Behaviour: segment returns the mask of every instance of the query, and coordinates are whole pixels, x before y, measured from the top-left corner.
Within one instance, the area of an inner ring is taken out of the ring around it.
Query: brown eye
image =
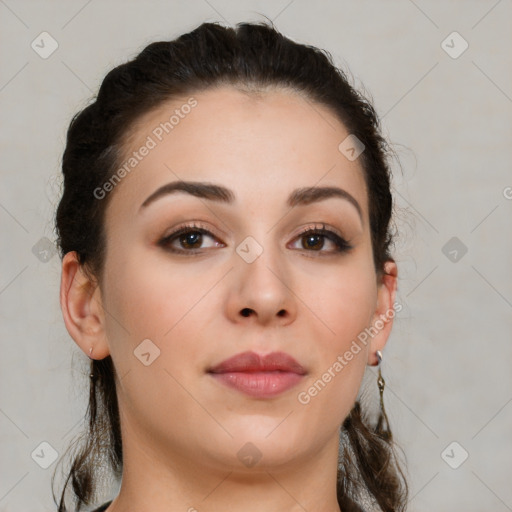
[[[189,231],[189,232],[182,234],[177,238],[182,247],[190,249],[196,249],[200,247],[202,241],[203,233],[196,231]]]
[[[207,249],[214,247],[225,246],[217,242],[215,236],[207,230],[203,228],[195,226],[184,226],[161,239],[158,243],[158,245],[171,252],[182,254],[193,254],[202,249]],[[206,247],[203,245],[208,238],[213,240],[213,243]]]
[[[325,241],[324,235],[318,234],[311,234],[307,235],[302,235],[303,244],[304,249],[311,249],[318,250],[323,248]]]
[[[298,238],[302,243],[300,248],[309,252],[330,253],[341,253],[352,249],[352,246],[343,238],[334,232],[324,227],[320,228],[308,228],[301,233]],[[332,250],[323,251],[327,240],[335,248]]]

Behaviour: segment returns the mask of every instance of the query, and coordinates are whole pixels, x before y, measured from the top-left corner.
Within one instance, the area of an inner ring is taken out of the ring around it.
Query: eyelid
[[[159,238],[162,239],[167,239],[172,236],[174,236],[183,229],[191,230],[197,230],[201,232],[205,231],[208,232],[207,234],[217,237],[221,237],[225,235],[217,234],[215,228],[203,223],[202,221],[191,221],[189,222],[185,221],[185,222],[167,230],[164,235]]]
[[[224,247],[227,245],[219,240],[221,238],[214,233],[214,229],[204,224],[200,221],[191,221],[177,226],[170,229],[161,237],[157,240],[157,245],[175,254],[198,255],[198,251],[204,250],[206,249],[196,249],[188,250],[175,248],[171,248],[171,243],[183,233],[192,232],[199,232],[213,239],[216,239],[216,244],[219,244]],[[206,250],[210,250],[207,247]]]
[[[310,231],[331,231],[335,234],[341,238],[345,240],[345,236],[337,229],[325,223],[311,223],[309,226],[303,227],[295,237],[299,236]]]
[[[307,253],[312,253],[320,257],[334,255],[340,255],[353,249],[354,247],[339,230],[324,223],[312,223],[307,226],[302,227],[300,231],[292,237],[292,242],[309,233],[315,233],[327,239],[337,247],[334,251],[320,251],[301,249]],[[178,226],[171,229],[159,239],[158,245],[176,254],[189,255],[194,255],[205,254],[199,251],[208,251],[212,248],[198,249],[192,249],[188,250],[175,248],[170,247],[171,242],[178,238],[181,234],[189,232],[198,232],[209,237],[217,239],[217,247],[222,236],[217,236],[214,232],[215,230],[201,221],[192,221]],[[221,247],[225,247],[226,243],[220,242]]]
[[[351,251],[354,247],[350,240],[337,229],[324,223],[313,223],[308,226],[302,228],[300,232],[293,237],[293,240],[299,239],[310,232],[318,234],[331,241],[337,248],[335,251],[311,251],[303,250],[307,253],[312,253],[316,255],[312,257],[320,257],[338,255]]]

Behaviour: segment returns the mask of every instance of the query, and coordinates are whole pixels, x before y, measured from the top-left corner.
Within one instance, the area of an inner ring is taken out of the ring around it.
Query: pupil
[[[182,236],[182,244],[183,242],[185,246],[192,246],[196,244],[202,235],[201,234],[201,233],[196,232],[194,233],[188,233]]]
[[[313,248],[317,245],[322,245],[318,243],[318,239],[320,238],[320,235],[310,235],[308,236],[307,237],[307,241],[308,247]],[[315,242],[316,239],[316,244]],[[312,242],[311,244],[309,243]]]

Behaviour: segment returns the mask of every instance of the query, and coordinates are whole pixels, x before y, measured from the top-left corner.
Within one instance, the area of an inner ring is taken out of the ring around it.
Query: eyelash
[[[326,251],[318,251],[302,249],[307,252],[318,252],[320,257],[343,253],[347,252],[354,248],[345,239],[333,231],[328,229],[322,223],[321,227],[316,226],[304,228],[296,237],[298,239],[307,235],[320,235],[325,237],[332,241],[337,247],[335,250],[323,255]],[[181,227],[172,233],[162,238],[158,243],[159,246],[173,253],[190,256],[196,256],[201,254],[199,249],[192,249],[188,250],[172,248],[171,243],[181,235],[191,233],[199,233],[216,238],[210,231],[199,225],[193,224],[189,224]]]

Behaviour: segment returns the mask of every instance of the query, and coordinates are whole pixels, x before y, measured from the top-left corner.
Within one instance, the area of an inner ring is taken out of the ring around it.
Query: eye
[[[190,255],[195,253],[197,250],[212,247],[224,247],[224,244],[214,241],[214,243],[208,247],[203,246],[205,238],[211,238],[212,240],[216,240],[213,234],[203,227],[194,224],[183,226],[172,233],[159,240],[158,245],[173,253]],[[176,247],[177,244],[181,247]]]
[[[216,247],[225,247],[225,245],[218,241],[214,235],[207,229],[198,225],[193,224],[183,226],[161,239],[157,244],[172,253],[181,254],[194,255],[199,254],[201,249]],[[303,242],[298,249],[319,253],[323,256],[346,252],[353,248],[341,235],[332,230],[327,229],[323,223],[322,226],[307,227],[298,235],[297,240]],[[333,246],[332,250],[324,250],[326,239]],[[208,246],[204,246],[205,239],[209,239],[214,241]]]
[[[302,241],[302,246],[298,249],[303,249],[309,252],[329,253],[329,254],[346,252],[353,248],[343,237],[332,230],[326,229],[325,224],[320,227],[315,226],[306,228],[298,235],[298,242]],[[325,245],[325,239],[328,239],[329,243],[334,247],[334,250],[328,251],[322,251]]]

